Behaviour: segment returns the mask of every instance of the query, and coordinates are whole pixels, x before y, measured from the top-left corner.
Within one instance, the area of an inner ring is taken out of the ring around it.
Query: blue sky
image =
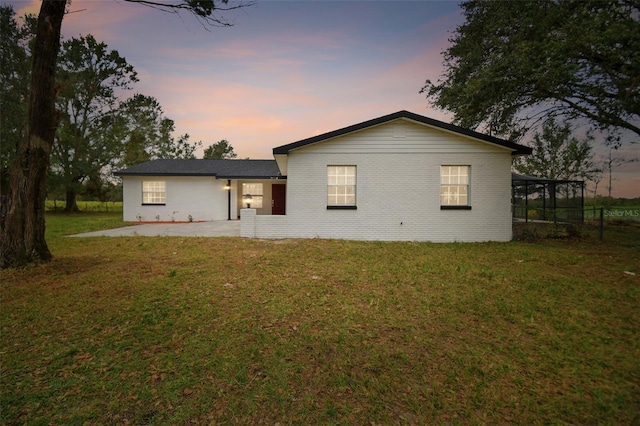
[[[140,80],[133,91],[156,97],[169,118],[175,121],[177,133],[189,133],[192,141],[202,141],[205,147],[221,139],[228,139],[240,158],[272,158],[271,148],[404,109],[449,122],[452,115],[431,108],[420,90],[426,79],[437,80],[442,72],[442,53],[457,25],[464,21],[458,1],[306,1],[258,0],[254,6],[225,15],[236,25],[229,28],[205,28],[188,14],[171,14],[118,0],[73,0],[63,23],[63,36],[67,38],[90,33],[126,58],[137,70]],[[614,183],[614,193],[621,196],[640,196],[640,162],[621,167]],[[20,15],[26,11],[38,12],[38,0],[9,1]],[[621,155],[640,157],[637,145],[625,150]]]

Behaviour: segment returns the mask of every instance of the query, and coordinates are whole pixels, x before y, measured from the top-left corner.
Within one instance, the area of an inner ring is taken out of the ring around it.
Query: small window
[[[263,183],[243,183],[242,185],[243,203],[249,204],[251,208],[262,208],[263,204]],[[250,199],[249,203],[246,202]]]
[[[143,197],[142,200],[143,204],[166,204],[166,186],[164,181],[143,181],[143,186],[142,193]]]
[[[440,195],[442,207],[453,206],[461,206],[459,207],[469,206],[469,176],[470,166],[441,166],[441,188]]]
[[[328,178],[328,195],[327,202],[328,208],[355,208],[356,204],[356,166],[328,166],[327,170]]]

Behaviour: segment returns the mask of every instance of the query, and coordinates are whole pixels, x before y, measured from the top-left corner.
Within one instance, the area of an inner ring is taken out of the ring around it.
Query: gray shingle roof
[[[214,160],[194,159],[159,159],[139,164],[116,172],[116,176],[214,176],[220,179],[272,179],[281,177],[275,160],[224,160],[218,159]]]

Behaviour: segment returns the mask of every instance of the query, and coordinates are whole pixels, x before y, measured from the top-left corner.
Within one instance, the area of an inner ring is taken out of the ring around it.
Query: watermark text
[[[618,209],[614,210],[604,210],[604,216],[607,217],[615,217],[619,218],[626,217],[636,217],[640,218],[640,209]]]

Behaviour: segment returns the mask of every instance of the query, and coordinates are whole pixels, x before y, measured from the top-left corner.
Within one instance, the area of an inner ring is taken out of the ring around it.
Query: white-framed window
[[[460,165],[448,165],[446,166],[441,166],[441,185],[440,196],[441,206],[469,206],[469,188],[470,166]]]
[[[250,208],[263,208],[263,183],[243,183],[242,188],[243,204],[247,205],[247,199],[250,199]]]
[[[142,204],[166,204],[166,183],[163,181],[143,181],[142,188]]]
[[[328,208],[355,208],[356,204],[356,166],[327,166],[327,180],[328,184],[327,195],[327,204]]]

